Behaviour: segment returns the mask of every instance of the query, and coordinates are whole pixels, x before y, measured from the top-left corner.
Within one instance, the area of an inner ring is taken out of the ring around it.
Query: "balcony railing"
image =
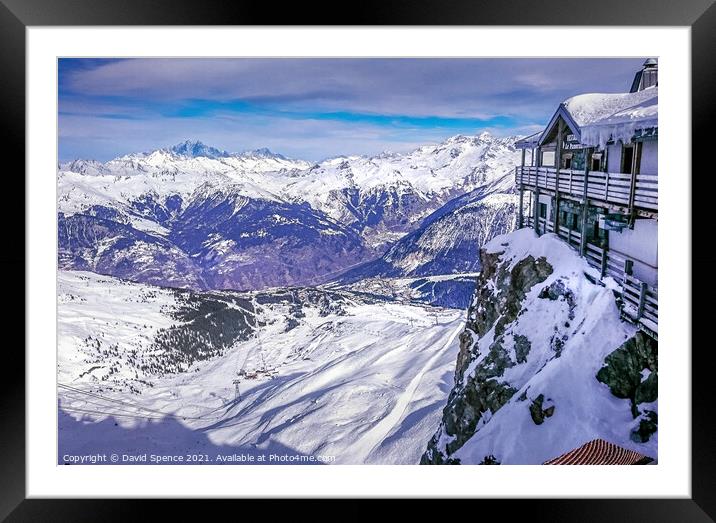
[[[628,257],[616,251],[602,248],[590,243],[586,243],[585,258],[590,265],[600,271],[601,277],[610,276],[622,286],[622,315],[641,326],[654,336],[658,336],[658,289],[635,278],[626,272]],[[560,225],[558,236],[564,240],[572,247],[579,250],[581,243],[581,232]],[[541,233],[554,233],[553,221],[538,217],[538,228]],[[525,216],[524,226],[534,227],[534,222],[532,216]]]
[[[582,200],[586,198],[597,203],[603,203],[620,207],[626,210],[633,210],[655,214],[658,209],[657,175],[614,173],[595,171],[588,171],[569,169],[559,169],[547,167],[517,166],[516,171],[516,185],[521,185],[529,189],[538,189],[549,192],[559,191],[560,195]]]

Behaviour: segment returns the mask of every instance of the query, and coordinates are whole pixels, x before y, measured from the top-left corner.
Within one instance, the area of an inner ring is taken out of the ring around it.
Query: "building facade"
[[[522,163],[516,169],[516,181],[520,199],[518,227],[533,227],[538,234],[554,233],[576,249],[593,266],[598,269],[602,279],[612,277],[621,288],[622,315],[656,338],[658,333],[658,65],[655,59],[648,59],[634,77],[629,93],[591,93],[575,96],[561,103],[544,130],[515,142],[522,151]]]

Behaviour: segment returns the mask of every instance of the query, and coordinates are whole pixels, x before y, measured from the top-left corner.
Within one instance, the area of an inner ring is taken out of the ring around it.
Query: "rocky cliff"
[[[494,238],[480,253],[482,270],[470,308],[456,363],[455,383],[443,412],[442,421],[421,459],[422,464],[540,464],[597,437],[657,458],[657,343],[620,319],[614,292],[599,281],[593,270],[571,249],[551,233],[538,238],[529,228]]]

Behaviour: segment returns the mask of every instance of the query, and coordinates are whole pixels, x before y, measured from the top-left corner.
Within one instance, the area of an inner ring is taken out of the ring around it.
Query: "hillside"
[[[429,464],[456,463],[467,464],[538,464],[599,438],[656,459],[658,403],[657,396],[657,343],[620,319],[614,292],[610,288],[599,283],[594,270],[560,239],[550,233],[538,238],[531,229],[523,229],[492,239],[481,253],[482,269],[465,328],[460,336],[460,349],[455,366],[455,385],[448,398],[438,430],[430,440],[420,463]]]
[[[197,292],[148,286],[84,272],[59,272],[58,358],[60,454],[129,453],[236,455],[286,454],[293,456],[333,456],[336,463],[367,463],[398,464],[417,463],[438,421],[447,391],[451,388],[459,332],[463,329],[464,312],[383,300],[366,294],[296,288],[265,292]],[[240,380],[238,392],[233,381]]]

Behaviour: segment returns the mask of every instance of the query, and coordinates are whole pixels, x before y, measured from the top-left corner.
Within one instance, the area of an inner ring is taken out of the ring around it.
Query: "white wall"
[[[653,285],[657,286],[658,264],[658,221],[650,219],[637,219],[633,229],[624,228],[621,232],[609,231],[609,246],[610,250],[618,251],[627,257],[634,260],[634,277]]]
[[[658,142],[655,140],[650,140],[648,141],[644,141],[642,145],[642,150],[640,168],[640,174],[658,175],[658,154],[657,156]]]
[[[607,171],[609,172],[616,173],[621,172],[621,149],[622,145],[620,141],[616,144],[612,144],[607,146]]]
[[[644,141],[642,147],[640,169],[639,173],[654,175],[658,174],[658,154],[657,156],[658,145],[658,141]],[[621,172],[621,162],[622,142],[615,143],[607,146],[608,153],[607,164],[607,170],[614,173]]]

